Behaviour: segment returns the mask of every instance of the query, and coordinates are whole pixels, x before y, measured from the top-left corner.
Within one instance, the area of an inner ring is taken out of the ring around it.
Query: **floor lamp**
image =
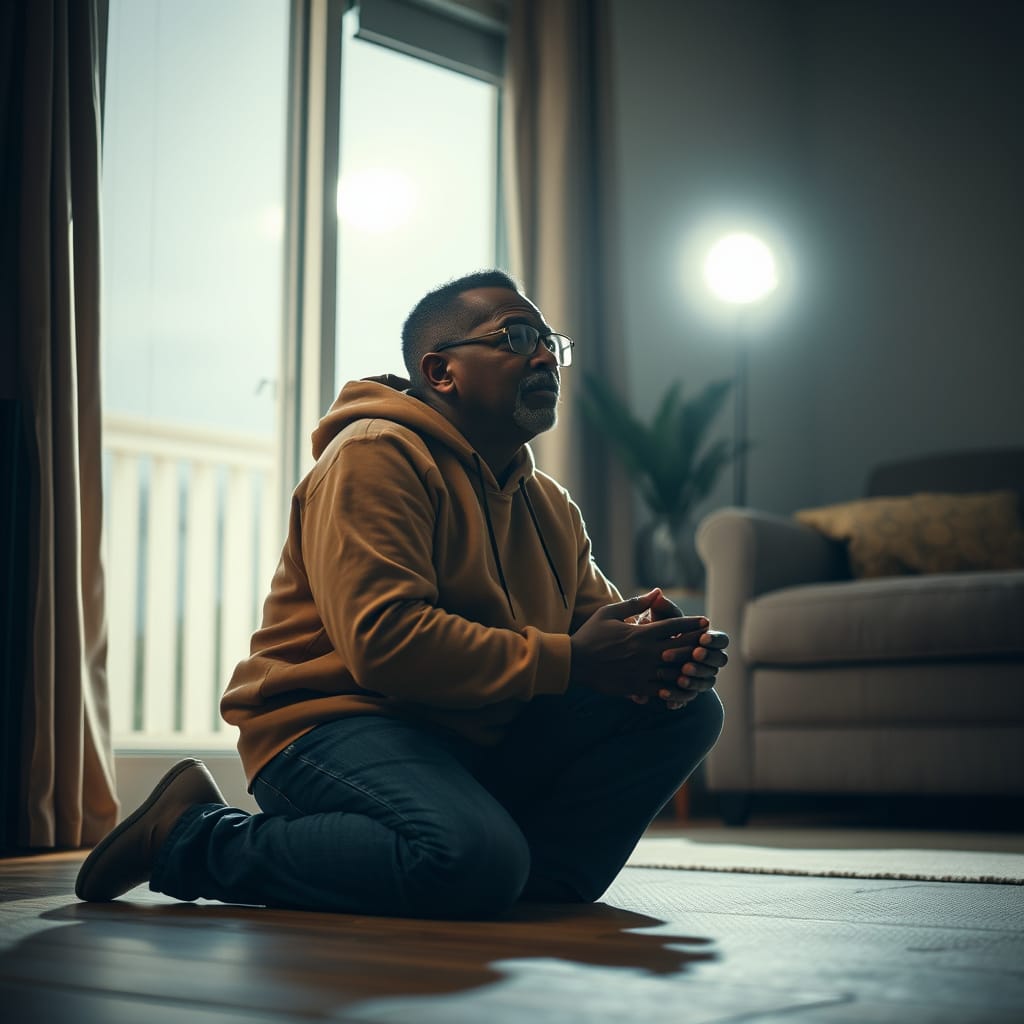
[[[736,361],[734,399],[734,505],[746,505],[746,451],[748,388],[747,351],[742,331],[744,311],[751,305],[761,301],[774,291],[778,283],[775,260],[769,245],[750,233],[734,233],[722,237],[710,247],[704,265],[704,278],[711,292],[720,300],[734,307],[736,311],[735,326]]]

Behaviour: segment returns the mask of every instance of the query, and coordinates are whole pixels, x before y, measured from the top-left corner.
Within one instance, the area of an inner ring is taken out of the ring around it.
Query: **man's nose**
[[[531,366],[539,369],[544,368],[549,368],[554,370],[557,377],[558,369],[558,363],[555,353],[547,346],[543,340],[539,340],[536,348],[529,361]]]

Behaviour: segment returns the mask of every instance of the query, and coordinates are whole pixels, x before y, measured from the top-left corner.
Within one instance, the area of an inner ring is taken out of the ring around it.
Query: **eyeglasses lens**
[[[570,339],[558,334],[549,334],[542,338],[539,332],[531,326],[523,324],[512,324],[506,330],[510,348],[518,354],[528,356],[534,353],[540,340],[544,342],[545,346],[554,354],[559,365],[564,366],[570,365],[572,353],[572,343]]]

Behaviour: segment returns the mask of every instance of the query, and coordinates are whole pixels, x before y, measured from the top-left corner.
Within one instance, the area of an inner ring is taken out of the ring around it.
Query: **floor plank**
[[[161,1024],[323,1020],[428,1024],[543,1024],[570,1021],[708,1022],[787,1021],[828,1024],[887,1021],[974,1024],[1017,1022],[1024,1004],[1024,887],[625,869],[599,904],[588,907],[524,905],[500,922],[440,922],[292,912],[208,903],[180,904],[140,887],[113,905],[87,905],[73,898],[73,884],[81,853],[0,861],[0,998],[5,1022],[48,1021]]]

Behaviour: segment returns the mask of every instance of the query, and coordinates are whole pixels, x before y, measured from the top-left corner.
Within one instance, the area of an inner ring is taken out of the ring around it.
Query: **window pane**
[[[232,667],[245,653],[280,546],[276,387],[281,335],[284,183],[289,2],[282,0],[111,0],[103,161],[104,305],[103,314],[104,480],[109,643],[108,668],[115,742],[120,747],[202,744],[231,745],[233,739],[217,715],[217,701]]]
[[[336,383],[339,388],[347,380],[388,372],[405,375],[400,342],[401,324],[414,303],[431,287],[467,272],[495,265],[498,87],[355,38],[357,10],[345,15],[342,81],[339,205],[339,242]]]
[[[272,386],[259,384],[277,377],[281,320],[288,2],[281,0],[111,0],[104,148],[104,399],[108,411],[273,436],[275,418]]]

